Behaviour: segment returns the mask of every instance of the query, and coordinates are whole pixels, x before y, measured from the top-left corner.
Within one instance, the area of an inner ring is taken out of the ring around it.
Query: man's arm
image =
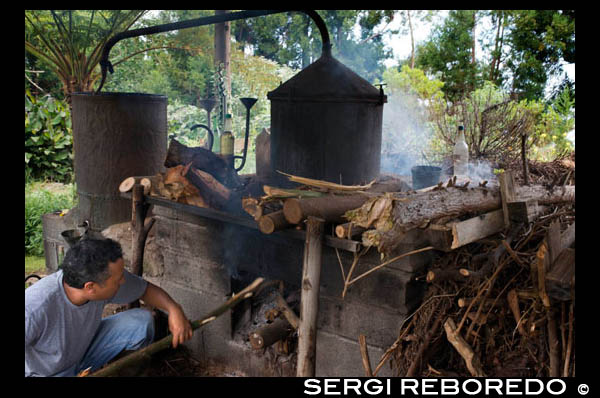
[[[145,293],[139,298],[142,300],[148,305],[161,309],[169,314],[168,318],[169,330],[173,336],[172,345],[174,349],[179,344],[189,340],[192,336],[193,331],[189,321],[185,315],[180,305],[176,302],[161,288],[149,282],[148,283]]]

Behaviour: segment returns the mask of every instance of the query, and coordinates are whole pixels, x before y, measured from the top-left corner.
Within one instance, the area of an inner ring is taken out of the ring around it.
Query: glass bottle
[[[468,175],[468,160],[469,158],[468,147],[465,140],[464,129],[463,125],[458,125],[458,135],[455,144],[453,152],[453,157],[454,175]]]

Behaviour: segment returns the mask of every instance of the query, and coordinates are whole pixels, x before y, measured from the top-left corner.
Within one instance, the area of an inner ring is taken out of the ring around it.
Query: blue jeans
[[[55,375],[56,376],[75,376],[81,371],[91,366],[91,373],[100,368],[117,355],[124,350],[136,350],[144,347],[152,343],[154,336],[154,321],[151,312],[142,308],[137,308],[115,314],[102,319],[100,326],[93,339],[84,356],[80,362],[74,366]]]

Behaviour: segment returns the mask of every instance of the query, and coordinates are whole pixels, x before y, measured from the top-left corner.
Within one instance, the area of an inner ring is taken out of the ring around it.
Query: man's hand
[[[174,349],[180,344],[192,338],[193,331],[191,325],[184,313],[180,305],[173,300],[163,289],[149,282],[145,292],[141,298],[145,303],[153,307],[156,307],[168,313],[168,323],[169,329],[173,337],[172,340],[172,345]]]
[[[172,340],[172,347],[175,348],[180,344],[192,338],[193,331],[191,325],[189,321],[179,306],[178,305],[176,310],[171,310],[168,317],[168,323],[169,329],[173,337]]]

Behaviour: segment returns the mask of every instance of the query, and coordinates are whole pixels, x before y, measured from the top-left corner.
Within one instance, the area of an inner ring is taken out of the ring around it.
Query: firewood
[[[327,195],[322,197],[301,199],[291,198],[285,200],[283,210],[286,219],[292,224],[298,224],[310,216],[318,217],[328,222],[333,222],[342,223],[346,221],[342,216],[349,210],[359,208],[367,201],[368,197],[360,194],[354,195]]]
[[[469,213],[480,213],[489,212],[502,208],[502,202],[499,187],[474,187],[463,190],[455,187],[450,187],[445,190],[430,191],[419,193],[396,193],[392,195],[388,193],[367,200],[361,207],[346,213],[346,219],[366,228],[368,224],[383,226],[370,233],[371,242],[381,252],[387,253],[393,251],[398,244],[399,238],[409,230],[419,227],[425,222],[451,214],[458,216]],[[515,187],[515,196],[522,202],[532,198],[542,205],[557,203],[575,202],[575,186],[567,186],[548,188],[538,185],[533,185],[525,187]],[[391,199],[394,210],[382,213],[375,221],[371,215],[374,210],[378,208],[378,201],[384,201],[388,203]],[[363,244],[369,244],[365,240],[363,234]]]
[[[512,289],[508,292],[507,297],[508,303],[516,322],[518,331],[522,336],[527,337],[528,335],[524,325],[519,306],[518,296],[515,289]]]
[[[478,357],[476,355],[472,348],[458,332],[455,322],[449,316],[444,325],[447,339],[463,358],[468,369],[472,376],[477,377],[486,377]]]
[[[209,173],[221,183],[227,187],[232,189],[241,186],[241,181],[235,170],[222,158],[207,149],[200,147],[188,147],[180,143],[176,140],[172,139],[169,144],[168,150],[164,165],[169,168],[181,165],[186,165],[191,163],[194,168]]]
[[[260,231],[265,234],[270,234],[276,231],[291,227],[291,225],[286,219],[284,215],[282,210],[274,212],[261,216],[258,221],[258,226]]]
[[[276,301],[278,308],[284,316],[288,322],[293,328],[295,330],[297,330],[300,324],[300,319],[296,314],[289,306],[286,301],[281,294],[277,291],[276,297]]]
[[[291,325],[289,323],[285,318],[276,318],[273,322],[262,327],[251,333],[250,332],[249,340],[253,349],[259,349],[268,347],[280,340],[285,339],[292,329]]]
[[[198,195],[188,195],[191,196],[201,196],[208,205],[208,207],[218,210],[223,210],[226,206],[230,196],[230,191],[209,174],[191,167],[183,175],[190,184],[196,188]]]
[[[263,214],[263,206],[261,202],[255,198],[250,197],[246,198],[242,198],[242,209],[253,217],[255,221],[258,221]]]
[[[152,183],[152,179],[156,177],[153,176],[133,176],[127,178],[123,180],[119,186],[119,192],[125,193],[131,191],[136,183],[140,183],[144,188],[144,195],[148,195],[151,189]]]
[[[348,223],[340,224],[336,226],[335,231],[337,237],[344,239],[350,239],[354,237],[363,233],[366,229],[362,227],[353,225],[352,221]]]
[[[364,334],[360,334],[359,337],[359,343],[362,361],[364,370],[365,370],[365,376],[368,377],[373,377],[373,373],[370,362],[366,340],[366,336]]]

